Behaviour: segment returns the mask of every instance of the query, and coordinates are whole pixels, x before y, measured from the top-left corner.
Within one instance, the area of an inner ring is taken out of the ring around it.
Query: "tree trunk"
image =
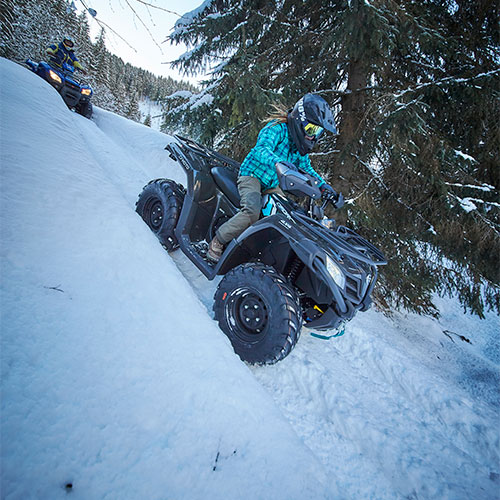
[[[339,161],[335,168],[335,176],[338,180],[340,189],[345,193],[351,191],[359,178],[359,172],[360,168],[359,163],[353,155],[357,155],[360,148],[360,138],[362,134],[363,120],[366,110],[366,100],[364,92],[359,90],[367,88],[367,73],[362,61],[356,60],[350,60],[348,67],[347,93],[342,97],[341,102],[342,110],[340,115],[339,134],[337,141],[337,148],[339,151]]]

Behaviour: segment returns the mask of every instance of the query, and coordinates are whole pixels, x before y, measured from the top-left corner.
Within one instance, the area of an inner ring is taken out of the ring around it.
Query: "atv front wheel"
[[[166,179],[155,179],[145,186],[136,204],[136,211],[156,235],[166,250],[170,251],[176,248],[178,245],[174,232],[182,207],[184,196],[183,188],[173,181]]]
[[[283,276],[272,267],[259,263],[247,263],[230,270],[220,282],[214,297],[214,313],[220,327],[230,340],[235,351],[243,361],[253,364],[273,364],[283,359],[291,352],[299,337],[302,324],[300,307],[296,292]]]
[[[83,116],[89,119],[91,119],[93,112],[93,107],[91,102],[83,102],[76,107],[77,112]]]

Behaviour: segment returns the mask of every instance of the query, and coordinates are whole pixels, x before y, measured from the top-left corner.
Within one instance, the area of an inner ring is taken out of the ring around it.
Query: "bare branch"
[[[163,52],[160,46],[156,41],[149,29],[142,19],[137,13],[130,3],[129,0],[125,0],[126,3],[144,27],[151,38],[155,44],[159,49],[163,56]]]
[[[128,47],[137,52],[137,50],[126,41],[123,37],[107,24],[96,17],[92,17],[94,18],[101,28],[106,28],[108,29],[117,36],[125,43],[126,43]],[[80,0],[80,1],[86,10],[87,11],[89,10],[87,6],[83,0]]]
[[[175,15],[179,17],[184,17],[178,13],[174,11],[169,10],[144,1],[142,0],[134,0],[137,2],[149,7],[164,11]]]

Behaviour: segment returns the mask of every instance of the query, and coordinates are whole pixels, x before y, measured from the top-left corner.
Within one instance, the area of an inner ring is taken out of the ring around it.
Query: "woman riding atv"
[[[276,112],[267,119],[269,123],[260,131],[256,144],[246,157],[239,170],[238,189],[241,198],[240,211],[218,229],[209,246],[208,255],[213,261],[219,261],[225,247],[230,241],[259,219],[261,207],[261,194],[280,191],[276,168],[277,163],[287,162],[319,179],[323,198],[335,201],[338,209],[343,205],[342,195],[338,195],[330,185],[313,169],[308,155],[326,129],[335,134],[337,133],[332,112],[324,99],[316,95],[306,94],[295,105],[290,112],[275,106]]]

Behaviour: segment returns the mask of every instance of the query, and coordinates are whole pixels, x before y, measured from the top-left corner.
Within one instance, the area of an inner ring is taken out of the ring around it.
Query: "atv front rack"
[[[338,226],[330,230],[317,221],[299,212],[294,212],[293,215],[310,225],[312,231],[323,239],[327,239],[332,246],[337,252],[339,257],[347,256],[370,265],[378,266],[387,264],[387,260],[380,250],[352,230],[344,226]]]

